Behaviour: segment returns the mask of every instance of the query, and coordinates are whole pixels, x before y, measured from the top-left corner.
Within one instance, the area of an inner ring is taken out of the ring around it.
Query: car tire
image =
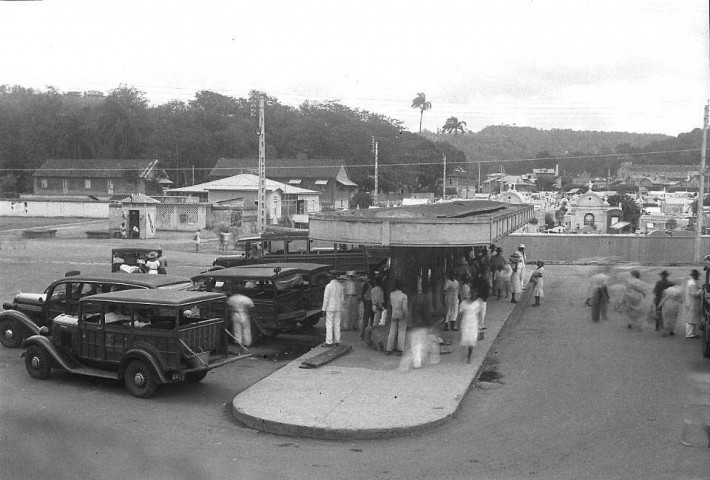
[[[320,316],[315,315],[317,316],[312,316],[303,320],[299,322],[302,327],[307,328],[311,328],[315,326],[320,320]]]
[[[23,340],[15,324],[11,319],[0,320],[0,344],[7,348],[19,348]]]
[[[50,376],[52,360],[50,355],[43,347],[36,345],[31,345],[27,350],[25,354],[25,365],[28,372],[31,377],[37,379],[45,379]]]
[[[186,373],[185,376],[185,381],[188,383],[195,383],[199,382],[205,378],[208,372],[206,369],[205,371],[195,372]]]
[[[124,372],[124,382],[126,387],[132,395],[138,398],[148,398],[156,392],[158,385],[155,380],[155,375],[151,369],[146,363],[140,360],[132,360],[127,366]]]

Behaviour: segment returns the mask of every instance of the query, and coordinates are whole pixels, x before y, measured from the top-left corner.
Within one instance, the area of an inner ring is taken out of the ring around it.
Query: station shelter
[[[315,214],[311,216],[309,237],[314,240],[386,247],[390,249],[390,266],[383,286],[387,292],[391,290],[395,279],[402,280],[404,293],[408,294],[411,325],[428,325],[432,318],[443,314],[441,285],[446,272],[455,268],[461,258],[470,258],[473,249],[490,246],[522,227],[534,216],[533,204],[510,204],[501,202],[481,200],[456,200],[449,202],[415,206],[342,211]]]

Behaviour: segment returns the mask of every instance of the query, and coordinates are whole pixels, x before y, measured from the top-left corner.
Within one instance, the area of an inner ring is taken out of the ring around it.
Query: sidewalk
[[[325,347],[319,346],[237,395],[232,402],[232,411],[237,420],[254,429],[276,434],[338,440],[384,438],[401,436],[430,429],[447,422],[455,415],[464,396],[477,378],[486,355],[511,313],[518,314],[531,302],[531,288],[527,288],[518,304],[512,304],[509,299],[490,298],[487,307],[485,339],[474,349],[473,364],[465,364],[465,353],[456,346],[453,353],[441,355],[439,365],[424,364],[421,369],[400,368],[401,356],[387,356],[369,348],[359,339],[359,332],[353,331],[342,332],[342,343],[352,346],[352,351],[316,369],[299,368],[302,361],[323,352]],[[456,332],[442,331],[442,337],[454,339]]]

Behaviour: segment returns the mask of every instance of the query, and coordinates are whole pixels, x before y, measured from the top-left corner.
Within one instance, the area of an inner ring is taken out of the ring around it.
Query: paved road
[[[129,396],[120,384],[59,374],[44,382],[29,379],[17,350],[0,350],[0,478],[96,478],[99,471],[102,478],[236,478],[255,479],[304,478],[314,479],[353,478],[411,479],[428,478],[545,479],[598,478],[709,478],[710,453],[706,447],[683,447],[678,441],[684,417],[708,413],[705,387],[710,376],[710,363],[700,357],[698,341],[660,337],[651,331],[629,331],[619,317],[594,325],[582,301],[591,267],[548,266],[547,295],[541,308],[527,308],[519,323],[509,326],[493,349],[484,377],[495,382],[483,382],[468,394],[455,421],[422,435],[388,440],[336,442],[274,436],[243,428],[232,419],[228,409],[231,397],[283,363],[269,358],[240,362],[212,372],[201,385],[170,385],[147,402]],[[18,282],[46,286],[48,270],[27,266],[24,254],[0,251],[0,291],[11,291]],[[68,241],[62,244],[70,259],[85,256],[90,265],[101,260],[86,243]],[[27,242],[33,263],[38,251],[51,253],[51,242],[39,249]],[[69,270],[73,264],[57,262],[56,270]],[[685,268],[673,268],[673,276],[687,273]],[[652,270],[643,274],[649,282],[656,279]]]

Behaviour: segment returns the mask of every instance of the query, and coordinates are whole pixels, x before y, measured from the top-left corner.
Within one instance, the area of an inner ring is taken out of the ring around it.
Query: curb
[[[532,296],[532,288],[526,288],[521,295],[520,299],[508,313],[496,335],[489,344],[480,364],[459,397],[455,408],[450,412],[434,420],[419,424],[399,427],[355,429],[316,427],[268,420],[251,415],[243,411],[232,402],[232,415],[240,423],[247,427],[267,433],[293,437],[303,437],[327,440],[351,440],[384,439],[402,437],[427,432],[447,423],[452,419],[456,417],[461,407],[461,403],[468,393],[477,382],[490,351],[510,321],[519,319],[525,306]],[[311,354],[311,351],[293,361],[300,362]]]

